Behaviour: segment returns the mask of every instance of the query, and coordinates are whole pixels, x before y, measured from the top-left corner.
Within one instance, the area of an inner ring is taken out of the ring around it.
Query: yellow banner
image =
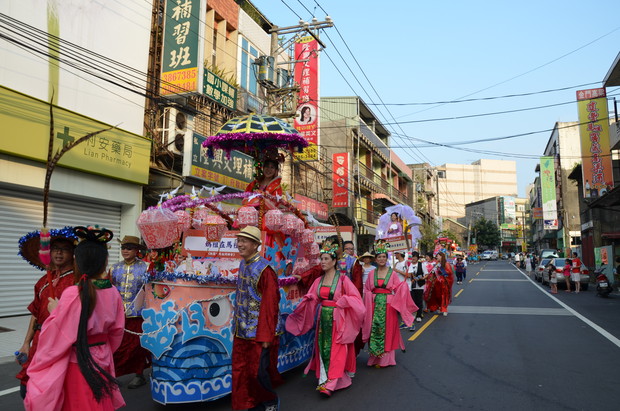
[[[610,146],[607,99],[604,95],[604,90],[594,89],[579,91],[578,95],[579,125],[581,144],[582,166],[584,197],[593,199],[602,196],[614,187]],[[590,91],[591,95],[599,98],[587,98],[583,92],[584,98],[580,100],[580,92]]]
[[[118,129],[112,129],[96,136],[65,153],[61,159],[59,165],[85,172],[142,184],[148,184],[151,141],[144,137]],[[50,116],[48,103],[0,86],[0,122],[2,126],[0,133],[0,152],[31,159],[37,161],[46,162],[49,143],[50,127]],[[109,128],[110,126],[62,108],[54,107],[54,153],[67,144],[87,134]]]

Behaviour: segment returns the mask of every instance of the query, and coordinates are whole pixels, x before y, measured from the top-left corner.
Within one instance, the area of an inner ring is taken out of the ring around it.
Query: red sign
[[[606,89],[604,88],[595,88],[597,89],[578,90],[576,93],[577,97],[577,101],[594,99],[604,97],[606,97]]]
[[[349,207],[349,153],[333,153],[333,173],[332,178],[333,182],[332,193],[332,205],[334,208],[343,207]]]
[[[296,154],[296,158],[306,161],[311,160],[318,160],[318,150],[319,138],[318,125],[319,112],[318,101],[319,97],[318,84],[318,42],[313,36],[306,36],[297,40],[294,47],[295,59],[300,62],[295,63],[295,81],[299,86],[297,114],[293,125],[308,142],[309,146],[304,149],[302,153]]]
[[[316,218],[320,220],[327,220],[328,216],[328,204],[324,203],[295,193],[294,198],[298,202],[297,207],[299,210],[306,211],[312,214]]]

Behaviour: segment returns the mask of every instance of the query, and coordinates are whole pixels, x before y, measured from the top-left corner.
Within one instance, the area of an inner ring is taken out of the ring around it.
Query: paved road
[[[470,266],[467,280],[461,285],[455,285],[453,302],[448,317],[428,315],[416,333],[402,331],[406,341],[406,353],[397,353],[397,366],[379,370],[365,367],[367,353],[362,353],[358,359],[358,372],[352,387],[336,393],[329,400],[321,399],[314,390],[316,381],[313,376],[303,377],[300,369],[285,374],[286,384],[278,389],[284,410],[370,410],[393,409],[450,410],[460,409],[485,410],[616,410],[620,408],[616,397],[620,364],[620,327],[617,318],[620,313],[620,296],[604,299],[595,296],[593,289],[579,294],[561,293],[554,297],[507,262],[497,261]],[[136,390],[122,390],[130,410],[230,410],[230,400],[226,398],[208,404],[160,405],[152,402],[147,387]],[[6,363],[0,366],[0,391],[16,386],[11,377],[17,367]],[[0,409],[22,409],[18,393],[0,396]],[[127,385],[129,376],[120,379]]]

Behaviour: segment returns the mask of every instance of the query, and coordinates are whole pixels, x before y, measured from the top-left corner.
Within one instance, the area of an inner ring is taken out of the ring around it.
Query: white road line
[[[484,278],[475,278],[474,280],[477,282],[491,281],[504,282],[527,282],[527,280],[525,279],[512,279],[500,278],[496,279]]]
[[[620,340],[604,329],[598,325],[582,315],[560,300],[548,292],[542,287],[534,281],[524,272],[517,268],[518,271],[524,276],[534,285],[547,296],[574,315],[614,344],[620,349]]]
[[[0,391],[0,396],[2,396],[10,394],[14,392],[16,392],[20,390],[20,386],[16,387]]]
[[[477,314],[495,314],[534,315],[570,316],[573,315],[563,308],[548,308],[526,307],[508,307],[486,306],[468,306],[450,305],[449,308],[450,313]]]

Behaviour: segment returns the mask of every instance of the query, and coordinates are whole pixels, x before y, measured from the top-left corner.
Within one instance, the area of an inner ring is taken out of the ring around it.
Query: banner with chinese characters
[[[312,214],[316,219],[325,221],[328,217],[328,205],[325,203],[297,194],[295,194],[293,199],[297,201],[296,205],[299,210],[308,212]]]
[[[353,241],[353,226],[340,226],[337,228],[334,226],[320,226],[311,228],[315,231],[315,242],[320,244],[329,237],[340,234],[343,241]]]
[[[332,194],[332,207],[336,208],[343,207],[349,207],[349,153],[333,153]]]
[[[540,162],[540,176],[542,200],[543,224],[545,230],[558,230],[557,202],[556,199],[555,171],[554,157],[541,157]]]
[[[383,239],[389,244],[389,251],[393,253],[394,252],[400,251],[405,252],[409,251],[409,248],[407,244],[407,239],[403,236],[398,236],[394,237],[391,237]]]
[[[201,0],[167,0],[165,9],[161,77],[160,93],[166,95],[200,91],[200,74],[202,70],[202,51],[200,46],[200,39],[204,29],[200,23],[201,9]]]
[[[584,197],[594,199],[603,195],[614,187],[610,146],[608,110],[605,88],[582,90],[577,91],[577,98],[579,115],[582,163],[583,193]]]
[[[222,150],[215,150],[214,154],[214,158],[208,158],[206,154],[207,149],[201,145],[207,138],[194,133],[192,141],[191,162],[184,166],[184,174],[205,180],[217,185],[224,185],[241,191],[245,190],[248,184],[253,180],[254,166],[254,162],[253,158],[243,153],[236,151],[231,151],[229,160]]]
[[[66,145],[90,133],[110,129],[91,138],[65,153],[59,162],[60,166],[117,179],[142,184],[148,184],[151,144],[149,139],[94,120],[59,107],[54,107],[54,154]],[[48,103],[0,86],[0,124],[2,124],[2,134],[0,138],[0,152],[30,159],[41,162],[46,162],[50,135],[50,107]]]
[[[203,92],[206,96],[226,107],[230,108],[232,110],[236,110],[236,105],[237,91],[236,87],[225,81],[214,73],[207,69],[204,70]]]
[[[298,159],[306,161],[319,159],[318,144],[319,146],[319,108],[318,104],[319,96],[319,73],[318,42],[313,36],[306,36],[297,40],[294,49],[294,58],[298,61],[295,65],[295,81],[299,86],[297,114],[293,125],[308,142],[309,146],[304,149],[303,153],[294,155]]]

